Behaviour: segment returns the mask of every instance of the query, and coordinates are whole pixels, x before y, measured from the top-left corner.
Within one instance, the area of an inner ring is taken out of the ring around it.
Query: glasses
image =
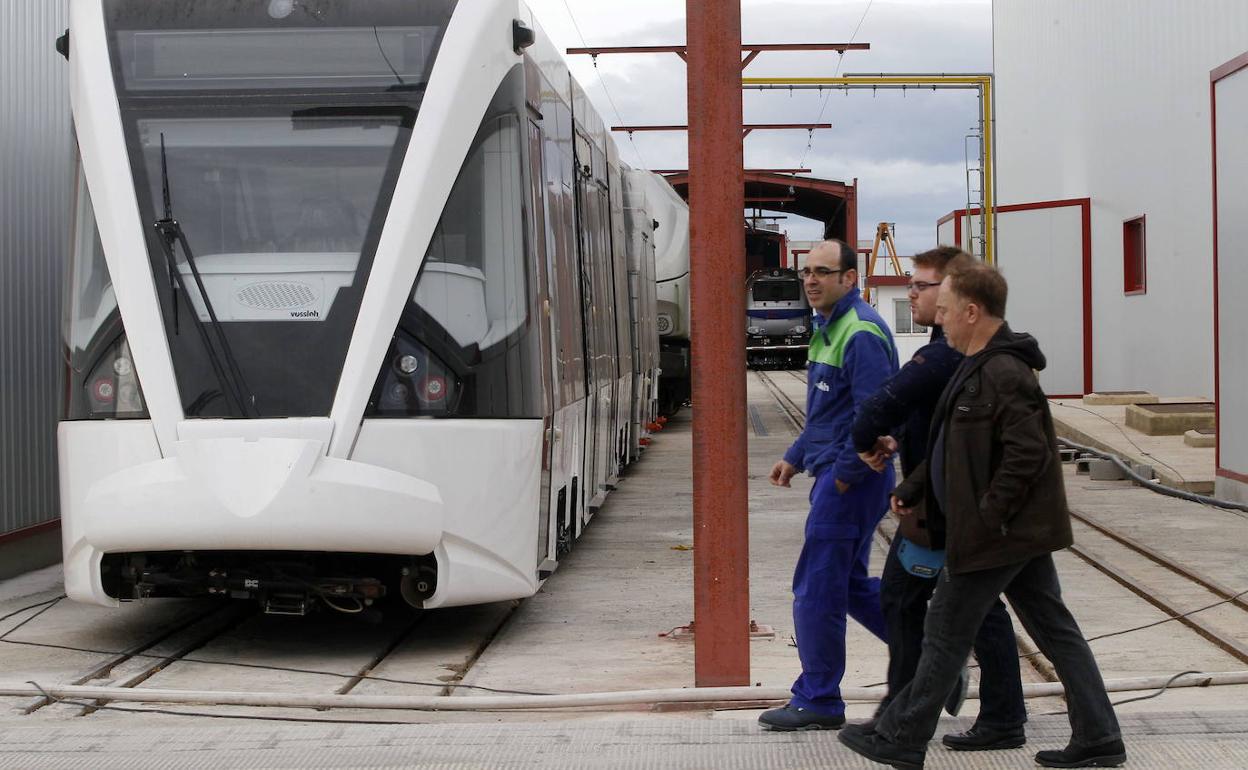
[[[841,269],[832,269],[821,267],[812,268],[804,267],[799,272],[800,276],[804,279],[813,275],[818,278],[823,279],[844,271]]]
[[[907,291],[917,294],[934,287],[938,287],[940,283],[936,282],[912,281],[907,286]]]

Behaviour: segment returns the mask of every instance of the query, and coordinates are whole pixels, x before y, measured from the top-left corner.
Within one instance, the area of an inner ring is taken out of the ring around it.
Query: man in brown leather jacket
[[[1056,438],[1047,400],[1033,372],[1046,364],[1034,337],[1012,332],[1004,320],[1007,289],[1004,278],[993,268],[976,262],[947,276],[940,289],[937,318],[950,344],[966,356],[935,408],[927,457],[893,493],[892,507],[903,515],[922,500],[935,547],[945,546],[946,561],[926,617],[923,652],[913,681],[897,695],[869,729],[851,725],[841,732],[840,740],[862,756],[897,768],[922,769],[927,743],[936,729],[940,709],[964,662],[981,621],[998,596],[1004,592],[1027,631],[1054,665],[1065,688],[1073,734],[1066,749],[1038,752],[1036,762],[1047,767],[1117,766],[1127,759],[1119,727],[1094,658],[1075,621],[1064,604],[1051,553],[1071,545],[1072,537]]]

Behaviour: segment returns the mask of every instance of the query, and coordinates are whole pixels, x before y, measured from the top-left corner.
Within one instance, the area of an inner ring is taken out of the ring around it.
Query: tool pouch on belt
[[[914,543],[925,548],[931,548],[931,536],[927,526],[924,503],[920,502],[915,507],[911,514],[900,518],[898,532],[902,536]]]

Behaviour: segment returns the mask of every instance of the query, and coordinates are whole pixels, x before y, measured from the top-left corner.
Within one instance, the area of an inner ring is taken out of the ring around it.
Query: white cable
[[[39,685],[29,682],[0,682],[0,696],[35,696],[133,702],[307,708],[383,709],[435,711],[491,711],[712,702],[752,702],[789,699],[789,687],[728,687],[682,688],[535,696],[442,696],[268,693],[56,685]],[[1173,675],[1106,680],[1106,692],[1142,691],[1160,688],[1197,687],[1248,684],[1248,670],[1187,675],[1173,681]],[[885,694],[884,688],[842,687],[842,697],[848,701],[879,701]],[[1033,698],[1061,695],[1064,689],[1060,683],[1040,683],[1023,685],[1024,697]],[[968,698],[978,698],[978,687],[971,687]]]

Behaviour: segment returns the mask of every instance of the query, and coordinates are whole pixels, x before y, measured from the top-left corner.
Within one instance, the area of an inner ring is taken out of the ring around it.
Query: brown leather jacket
[[[932,419],[928,457],[893,492],[906,505],[924,505],[934,548],[946,548],[946,566],[951,573],[959,574],[1017,563],[1067,547],[1073,542],[1060,460],[1049,405],[1033,371],[1045,367],[1045,359],[1031,335],[1014,333],[1004,323],[983,351],[965,359],[944,392]],[[932,483],[930,469],[943,464],[944,485],[943,506]],[[943,462],[933,462],[933,452],[943,447]]]

